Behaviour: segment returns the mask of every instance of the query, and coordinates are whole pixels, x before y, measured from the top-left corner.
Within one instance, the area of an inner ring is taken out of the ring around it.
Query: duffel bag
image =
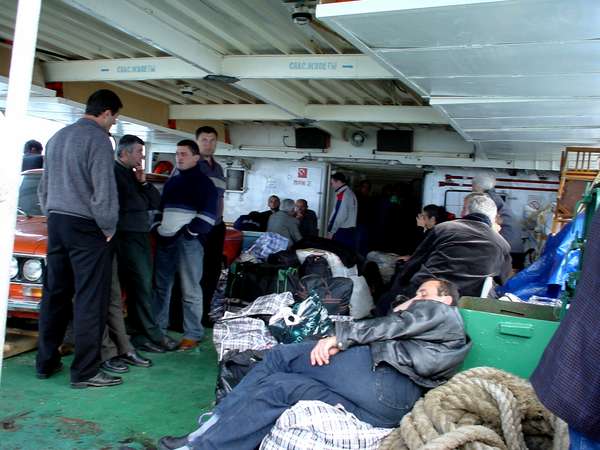
[[[316,275],[325,279],[331,278],[332,274],[331,269],[327,260],[324,256],[320,255],[308,255],[305,259],[300,268],[300,273],[302,277],[309,275]]]
[[[265,263],[257,263],[245,262],[232,264],[228,278],[226,297],[240,299],[247,302],[252,302],[257,298],[266,295],[288,291],[292,290],[294,285],[290,279],[297,273],[297,269],[293,268],[282,268],[282,266]]]
[[[319,296],[323,305],[327,310],[330,315],[350,315],[350,302],[353,290],[353,282],[350,278],[336,277],[326,279],[317,275],[308,275],[300,278],[300,289],[294,292],[294,296],[297,301],[304,299],[314,292]]]
[[[300,267],[301,264],[295,250],[284,250],[271,254],[267,259],[267,263],[287,267]]]

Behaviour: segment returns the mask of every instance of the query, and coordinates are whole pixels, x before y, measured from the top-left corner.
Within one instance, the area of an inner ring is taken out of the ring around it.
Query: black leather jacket
[[[352,322],[336,322],[336,337],[339,349],[344,350],[353,345],[369,345],[373,361],[375,367],[383,361],[410,378],[417,384],[429,388],[442,384],[456,373],[471,347],[471,342],[464,330],[463,320],[457,308],[440,302],[429,300],[417,300],[405,311],[391,313],[385,317]]]

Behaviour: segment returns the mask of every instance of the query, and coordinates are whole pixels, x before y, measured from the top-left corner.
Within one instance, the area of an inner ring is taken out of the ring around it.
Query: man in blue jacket
[[[398,306],[387,317],[351,322],[336,322],[335,335],[318,341],[276,346],[267,353],[265,359],[254,367],[244,379],[214,409],[212,417],[193,433],[179,438],[165,437],[160,440],[160,449],[201,450],[252,450],[257,447],[283,412],[301,400],[317,400],[333,405],[340,404],[359,419],[377,427],[394,428],[427,389],[442,384],[455,374],[472,345],[465,333],[461,315],[455,306],[459,293],[453,284],[443,280],[429,279],[420,286],[414,298]]]
[[[158,323],[165,334],[168,327],[170,298],[175,274],[178,270],[180,277],[182,293],[184,335],[178,350],[188,350],[194,348],[203,337],[204,331],[201,323],[203,308],[203,295],[200,283],[203,272],[204,245],[208,234],[217,220],[219,196],[215,186],[199,167],[200,151],[197,143],[191,140],[183,140],[178,143],[176,153],[176,162],[178,173],[170,178],[164,186],[158,216],[155,224],[158,237],[157,253],[155,259],[155,281],[154,302],[158,315]]]

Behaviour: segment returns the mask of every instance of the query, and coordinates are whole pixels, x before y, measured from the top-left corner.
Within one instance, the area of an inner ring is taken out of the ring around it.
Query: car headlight
[[[42,276],[43,271],[42,264],[41,260],[37,259],[27,259],[23,266],[23,277],[29,281],[35,281],[39,280]]]
[[[11,279],[15,278],[18,274],[19,269],[18,264],[18,260],[13,256],[11,260],[9,272],[10,273],[10,277]]]

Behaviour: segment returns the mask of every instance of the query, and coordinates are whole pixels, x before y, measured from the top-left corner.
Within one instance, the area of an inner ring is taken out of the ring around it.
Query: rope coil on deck
[[[416,403],[411,412],[404,417],[397,428],[381,442],[379,450],[449,450],[454,449],[477,450],[562,450],[568,448],[568,436],[566,424],[546,410],[537,398],[530,383],[519,377],[497,369],[486,367],[479,367],[459,373],[447,383],[430,391]]]

